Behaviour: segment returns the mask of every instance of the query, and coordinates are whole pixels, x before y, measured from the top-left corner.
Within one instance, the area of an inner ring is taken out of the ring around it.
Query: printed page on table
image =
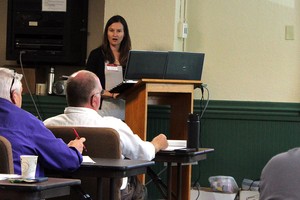
[[[0,180],[6,180],[12,178],[21,178],[21,175],[15,174],[0,174]]]
[[[83,160],[82,163],[96,163],[96,162],[92,160],[89,156],[83,156]]]
[[[176,149],[186,148],[187,144],[187,141],[185,140],[168,140],[168,142],[169,146],[165,149],[162,151],[174,151]]]

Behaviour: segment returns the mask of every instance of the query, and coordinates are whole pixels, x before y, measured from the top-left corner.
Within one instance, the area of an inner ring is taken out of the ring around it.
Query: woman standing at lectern
[[[102,103],[101,108],[98,112],[103,116],[113,116],[125,120],[125,115],[124,111],[125,109],[125,101],[121,99],[117,99],[118,93],[111,93],[107,91],[123,81],[123,74],[125,70],[128,57],[128,54],[131,49],[131,41],[128,26],[126,21],[123,17],[119,15],[115,15],[108,20],[105,27],[102,44],[97,48],[91,51],[86,64],[86,69],[95,73],[99,78],[104,89],[101,93],[103,99]]]

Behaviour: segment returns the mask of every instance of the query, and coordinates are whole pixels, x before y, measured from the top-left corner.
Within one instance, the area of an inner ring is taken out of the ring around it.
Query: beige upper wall
[[[179,5],[187,4],[187,20],[189,27],[189,34],[185,44],[184,51],[204,52],[206,55],[202,80],[208,84],[211,99],[220,100],[262,101],[281,102],[300,102],[300,72],[299,15],[300,6],[299,1],[293,0],[213,0],[192,0],[180,1],[164,0],[151,1],[141,0],[111,0],[106,2],[105,9],[105,19],[116,13],[124,15],[129,22],[134,48],[162,50],[181,50],[182,44],[176,36],[178,18],[174,20],[174,11],[178,13]],[[285,25],[293,25],[295,40],[285,40]],[[199,97],[199,91],[196,91],[196,97]]]
[[[187,49],[191,51],[200,51],[206,53],[203,81],[208,84],[211,94],[211,99],[232,100],[259,101],[286,102],[299,102],[300,98],[300,47],[299,40],[300,6],[299,1],[293,0],[213,0],[188,0],[188,17],[190,30],[190,34],[187,43]],[[295,40],[285,40],[285,25],[293,25]]]
[[[100,45],[104,23],[101,19],[103,15],[105,23],[113,14],[119,14],[125,17],[129,26],[134,49],[159,50],[182,50],[185,44],[185,51],[197,51],[206,53],[203,75],[203,82],[208,84],[211,99],[216,100],[268,101],[275,102],[300,102],[300,55],[299,33],[300,13],[300,3],[296,0],[214,0],[186,0],[187,6],[187,19],[189,26],[189,34],[186,40],[177,38],[177,23],[184,18],[182,10],[185,0],[107,0],[104,4],[104,0],[90,0],[88,51]],[[6,30],[6,17],[7,1],[0,1],[0,65],[12,63],[5,60]],[[285,25],[293,25],[295,40],[285,40]]]
[[[178,20],[182,17],[180,10],[181,0],[110,0],[105,1],[105,22],[112,16],[118,14],[124,17],[128,24],[132,41],[132,48],[142,50],[182,50],[182,40],[177,38],[177,24]]]
[[[89,4],[88,23],[88,27],[87,46],[87,56],[89,55],[90,51],[100,46],[102,39],[103,34],[104,18],[104,0],[89,0]]]

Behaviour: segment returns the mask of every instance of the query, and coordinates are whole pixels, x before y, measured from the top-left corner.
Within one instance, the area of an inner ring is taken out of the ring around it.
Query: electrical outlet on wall
[[[285,27],[285,39],[288,40],[294,40],[294,27],[292,25],[288,25],[286,26]]]
[[[178,37],[181,38],[187,38],[188,32],[188,24],[185,22],[179,22],[178,25]]]

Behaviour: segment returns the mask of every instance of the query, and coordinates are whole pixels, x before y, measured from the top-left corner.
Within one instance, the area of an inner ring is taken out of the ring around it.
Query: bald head
[[[66,90],[66,95],[68,106],[79,107],[89,107],[93,98],[94,95],[100,93],[102,89],[101,84],[98,77],[93,73],[89,71],[85,70],[81,70],[79,71],[74,73],[68,78]]]

